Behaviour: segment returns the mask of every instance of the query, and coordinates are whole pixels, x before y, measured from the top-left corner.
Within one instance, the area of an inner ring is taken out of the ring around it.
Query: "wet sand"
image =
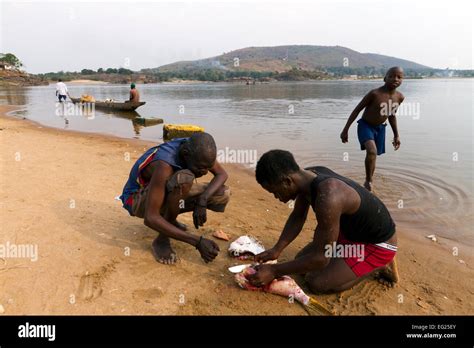
[[[172,243],[181,260],[175,267],[158,264],[151,255],[150,245],[156,233],[128,214],[114,198],[119,195],[133,163],[152,142],[48,128],[32,122],[5,116],[14,107],[0,106],[1,155],[0,160],[0,209],[1,233],[0,243],[33,244],[38,245],[38,261],[16,258],[0,258],[0,303],[5,309],[5,314],[102,314],[241,315],[307,315],[301,307],[275,295],[249,292],[238,288],[226,268],[236,263],[225,253],[229,242],[217,241],[222,251],[213,263],[205,264],[192,246],[177,242]],[[339,315],[470,314],[474,312],[474,295],[472,284],[474,259],[471,247],[442,238],[435,243],[412,230],[409,225],[398,224],[399,238],[398,264],[401,281],[395,288],[386,288],[375,280],[367,280],[340,294],[316,296]],[[288,206],[277,201],[257,184],[251,172],[238,166],[224,165],[230,175],[228,182],[232,189],[232,198],[224,215],[210,212],[204,232],[208,237],[216,229],[220,229],[234,237],[249,233],[259,237],[266,247],[271,247],[277,239],[290,210]],[[299,249],[311,240],[316,221],[311,215],[300,235],[282,254],[280,261],[291,260]],[[184,214],[180,220],[191,226],[192,214]],[[131,154],[130,162],[123,160],[126,152]],[[457,247],[459,255],[453,256],[453,247]],[[294,277],[306,289],[301,278]]]

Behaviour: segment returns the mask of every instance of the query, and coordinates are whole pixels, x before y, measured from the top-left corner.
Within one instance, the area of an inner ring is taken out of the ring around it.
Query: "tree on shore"
[[[10,53],[0,53],[0,62],[10,65],[17,69],[20,69],[23,65],[23,64],[14,54]]]
[[[95,71],[90,69],[82,69],[81,72],[82,75],[90,75],[95,74]]]

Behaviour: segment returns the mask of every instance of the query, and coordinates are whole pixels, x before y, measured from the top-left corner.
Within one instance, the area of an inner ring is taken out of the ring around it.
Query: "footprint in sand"
[[[81,277],[78,292],[79,297],[84,300],[92,300],[98,297],[102,294],[103,290],[101,286],[101,281],[99,275],[95,273],[96,274],[86,274]]]
[[[102,294],[103,290],[102,286],[105,280],[115,269],[115,265],[118,261],[114,261],[110,263],[103,266],[96,272],[91,273],[87,272],[81,276],[79,285],[78,290],[78,298],[88,301],[98,298]]]
[[[356,285],[351,289],[344,291],[344,298],[340,298],[341,305],[343,309],[340,314],[377,314],[377,310],[372,303],[376,298],[383,290],[379,288],[382,286],[378,282],[369,279]]]

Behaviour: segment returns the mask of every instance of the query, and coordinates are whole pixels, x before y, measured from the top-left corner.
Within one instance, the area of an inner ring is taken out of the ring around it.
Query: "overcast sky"
[[[0,52],[12,52],[22,60],[27,71],[34,73],[64,70],[69,71],[123,66],[135,70],[158,66],[180,60],[191,60],[218,55],[235,49],[252,46],[271,46],[291,44],[340,45],[362,52],[378,53],[406,59],[437,68],[473,69],[473,0],[425,1],[418,0],[304,1],[298,2],[290,1],[185,1],[177,2],[153,1],[134,3],[127,1],[77,2],[55,1],[0,1]]]

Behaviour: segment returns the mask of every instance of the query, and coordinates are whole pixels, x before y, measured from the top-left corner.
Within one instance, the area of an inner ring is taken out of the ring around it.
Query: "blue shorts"
[[[59,94],[58,96],[59,102],[63,102],[62,101],[63,98],[64,100],[65,101],[67,97],[68,96],[64,95]]]
[[[376,145],[377,151],[377,155],[381,155],[381,154],[385,153],[385,142],[386,124],[382,124],[377,126],[373,126],[368,123],[365,120],[361,119],[357,121],[358,123],[358,129],[357,127],[358,138],[361,146],[361,150],[365,150],[365,145],[366,141],[370,140],[374,140]]]

